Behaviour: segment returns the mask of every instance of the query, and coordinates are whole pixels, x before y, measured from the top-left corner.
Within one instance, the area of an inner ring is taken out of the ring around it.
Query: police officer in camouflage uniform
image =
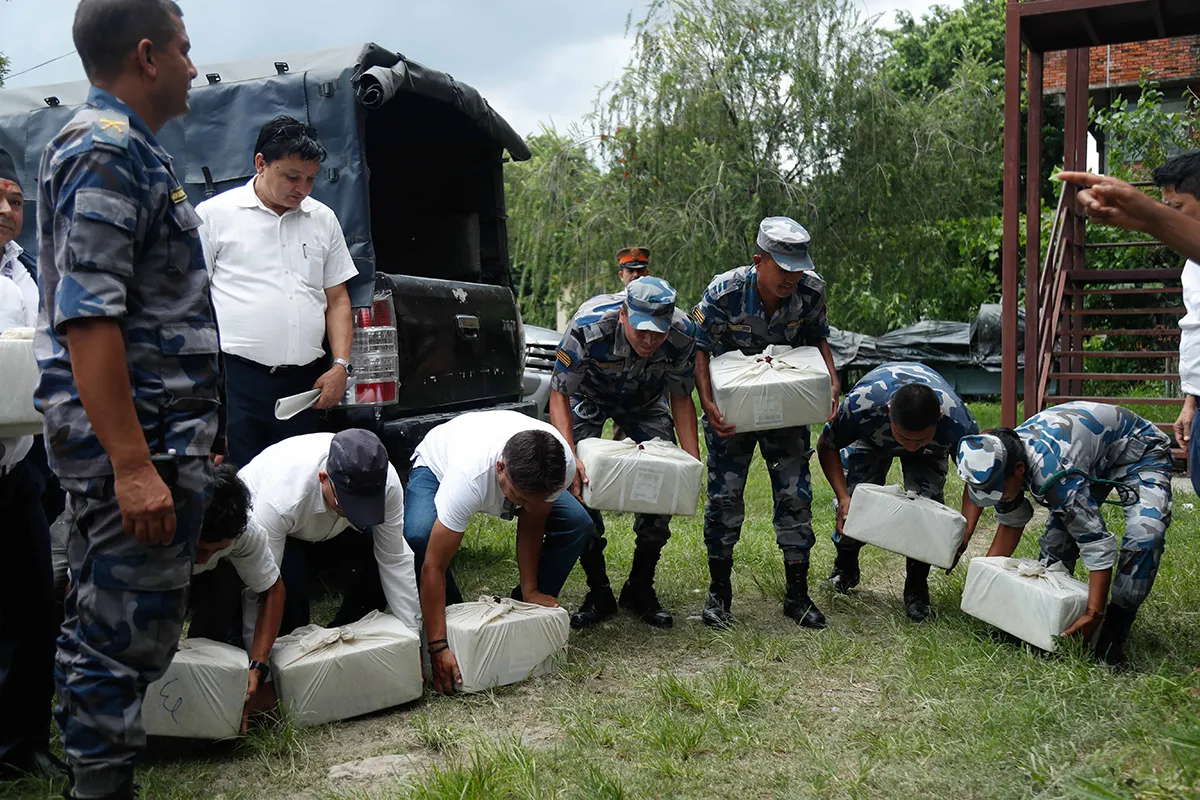
[[[663,279],[644,277],[630,281],[624,294],[600,295],[586,302],[573,318],[560,345],[551,385],[550,414],[552,423],[573,448],[583,439],[599,437],[607,420],[612,418],[636,443],[655,438],[674,442],[677,430],[682,448],[699,460],[698,431],[693,400],[696,327],[690,317],[676,309],[676,291]],[[672,615],[661,606],[653,586],[657,562],[670,533],[668,516],[637,514],[634,521],[636,546],[630,575],[620,594],[620,605],[654,627],[671,627]],[[589,509],[598,531],[579,558],[590,588],[584,602],[570,620],[576,629],[591,626],[615,614],[617,606],[606,571],[603,518],[599,512]],[[581,499],[581,483],[586,482],[586,466],[576,454],[577,477],[571,491]]]
[[[818,459],[834,493],[837,506],[837,522],[833,538],[838,553],[829,580],[835,590],[846,594],[860,581],[859,554],[863,543],[843,535],[843,525],[856,487],[863,482],[884,486],[894,457],[900,458],[906,489],[942,503],[949,458],[956,458],[959,439],[980,432],[976,420],[949,384],[935,371],[919,363],[889,363],[870,371],[845,395],[833,419],[825,427],[817,446]],[[917,623],[931,616],[928,582],[930,565],[908,558],[903,596],[907,615]]]
[[[39,172],[38,215],[43,308],[34,347],[43,374],[34,401],[43,415],[51,465],[66,490],[72,520],[67,556],[74,576],[56,656],[57,719],[73,778],[72,798],[132,798],[135,760],[146,739],[139,712],[147,685],[169,666],[181,632],[193,559],[212,479],[211,453],[223,446],[217,330],[197,228],[200,222],[155,134],[170,118],[187,113],[189,85],[196,74],[179,6],[168,0],[82,0],[74,17],[74,41],[92,86],[87,102],[45,149]]]
[[[1125,408],[1080,400],[1052,407],[1030,418],[1016,429],[1001,428],[963,439],[959,444],[958,471],[969,491],[969,502],[964,503],[968,534],[975,529],[983,507],[995,505],[1000,526],[989,555],[1011,555],[1034,511],[1024,491],[1050,510],[1050,517],[1040,541],[1041,559],[1047,566],[1060,561],[1073,571],[1078,558],[1089,572],[1090,594],[1086,612],[1063,633],[1068,636],[1080,632],[1089,639],[1099,626],[1096,655],[1113,665],[1125,663],[1124,645],[1138,609],[1149,594],[1159,568],[1172,509],[1171,471],[1173,466],[1170,439],[1152,423]],[[1124,507],[1125,529],[1120,545],[1106,526],[1100,507],[1106,501]]]
[[[710,358],[736,349],[746,354],[760,353],[769,345],[818,346],[828,367],[833,389],[832,413],[838,401],[839,383],[828,342],[825,284],[808,254],[809,234],[796,221],[786,217],[764,218],[758,231],[752,264],[715,276],[692,313],[698,325],[696,368],[696,382],[703,413],[708,456],[708,500],[705,511],[704,537],[708,553],[711,583],[701,620],[713,628],[730,624],[732,554],[744,520],[744,489],[756,445],[760,449],[772,481],[776,540],[784,555],[787,584],[784,613],[805,627],[824,628],[826,619],[808,595],[809,553],[814,541],[811,519],[810,439],[808,426],[740,433],[726,423],[714,401],[709,370]]]

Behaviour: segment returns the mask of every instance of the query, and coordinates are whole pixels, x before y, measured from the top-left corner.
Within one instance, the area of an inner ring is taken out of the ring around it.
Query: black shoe
[[[731,583],[732,559],[722,559],[709,557],[710,587],[701,616],[702,621],[707,627],[723,629],[729,627],[733,622],[731,611],[732,588]]]
[[[130,782],[116,792],[104,796],[97,800],[137,800],[140,793],[140,788],[137,784]],[[63,791],[63,797],[67,800],[75,800],[76,796],[73,793],[72,788],[69,784]]]
[[[16,762],[5,762],[0,765],[0,780],[16,780],[31,777],[37,779],[50,780],[54,782],[70,781],[70,772],[67,765],[47,750],[38,750],[27,757]]]
[[[906,568],[906,578],[903,595],[906,613],[911,620],[918,623],[936,617],[930,603],[928,581],[929,565],[909,559]]]
[[[859,548],[851,548],[838,544],[833,568],[828,578],[831,587],[840,594],[848,594],[850,590],[859,585],[861,576],[859,565]]]
[[[789,562],[784,564],[787,583],[783,611],[784,615],[794,620],[803,627],[815,629],[823,629],[828,625],[823,614],[815,605],[808,594],[807,579],[809,566],[807,562]]]
[[[671,628],[673,623],[672,615],[662,607],[657,597],[653,584],[656,569],[661,553],[661,546],[652,546],[639,543],[636,547],[629,577],[620,594],[619,605],[637,616],[644,622],[654,627],[663,628]]]
[[[1096,656],[1105,663],[1114,667],[1123,667],[1127,665],[1127,658],[1123,647],[1136,615],[1136,610],[1110,603],[1105,613],[1105,617],[1094,647]]]
[[[610,586],[589,589],[583,603],[577,611],[571,615],[570,622],[572,628],[579,630],[593,626],[617,614],[617,603]]]

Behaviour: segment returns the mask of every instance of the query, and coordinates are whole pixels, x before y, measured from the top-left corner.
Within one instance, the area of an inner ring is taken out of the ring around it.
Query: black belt
[[[277,372],[283,372],[310,368],[322,361],[323,357],[316,359],[308,364],[304,365],[288,365],[270,366],[236,355],[228,353],[224,353],[224,357],[273,374]]]

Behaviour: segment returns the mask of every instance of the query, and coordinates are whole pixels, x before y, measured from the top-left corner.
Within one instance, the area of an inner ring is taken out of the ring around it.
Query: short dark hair
[[[89,80],[111,78],[120,74],[126,59],[141,40],[148,39],[157,47],[164,47],[178,32],[177,22],[182,19],[183,13],[179,5],[171,0],[81,0],[77,8],[72,29],[73,41]]]
[[[1160,188],[1173,187],[1175,191],[1188,194],[1200,200],[1200,150],[1193,150],[1173,157],[1154,170],[1152,177],[1156,186]]]
[[[938,424],[941,414],[941,404],[937,393],[929,386],[919,383],[910,383],[899,388],[893,395],[889,404],[890,419],[902,430],[912,432],[923,431]]]
[[[1005,450],[1006,456],[1004,475],[1006,479],[1013,475],[1018,464],[1027,463],[1026,451],[1020,437],[1012,428],[1004,427],[998,427],[984,432],[995,436],[1000,440]]]
[[[294,156],[306,161],[322,162],[326,159],[327,152],[319,140],[316,128],[301,122],[292,116],[281,115],[267,122],[260,130],[255,145],[255,155],[262,154],[268,164],[283,158]]]
[[[526,430],[513,435],[504,446],[502,454],[506,472],[515,487],[522,491],[537,495],[548,494],[562,488],[566,469],[566,459],[563,445],[552,433],[542,430]]]
[[[211,500],[203,519],[200,535],[200,541],[213,543],[240,537],[247,528],[252,501],[248,487],[238,477],[236,468],[230,465],[222,464],[214,469]]]

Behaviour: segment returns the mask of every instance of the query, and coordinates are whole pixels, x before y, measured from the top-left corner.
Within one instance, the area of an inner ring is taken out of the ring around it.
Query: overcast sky
[[[640,18],[647,0],[358,0],[354,3],[331,0],[179,0],[193,45],[194,58],[203,75],[205,64],[373,41],[476,87],[522,135],[537,132],[543,121],[564,129],[589,111],[599,86],[616,77],[628,58],[631,42],[623,35],[631,8]],[[0,3],[0,50],[10,58],[10,88],[80,80],[85,76],[74,54],[20,76],[15,74],[73,50],[69,26],[78,0],[12,0]],[[918,15],[934,3],[927,0],[856,0],[867,14],[882,14],[881,25],[890,24],[897,9],[906,9]],[[941,5],[960,6],[962,0],[941,0]]]

